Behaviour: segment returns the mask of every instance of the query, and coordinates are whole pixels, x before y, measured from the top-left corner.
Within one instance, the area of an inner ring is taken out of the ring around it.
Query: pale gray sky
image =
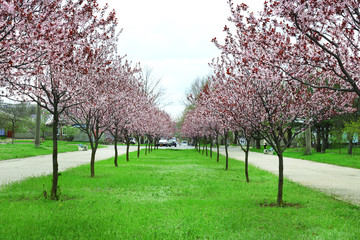
[[[181,101],[185,98],[185,93],[195,78],[207,76],[211,71],[207,64],[221,53],[210,40],[216,37],[221,40],[224,36],[222,32],[229,16],[229,8],[226,0],[112,0],[99,0],[100,5],[109,4],[109,8],[116,10],[119,24],[119,28],[124,28],[119,40],[119,51],[120,55],[127,54],[128,59],[153,69],[153,73],[161,79],[162,86],[166,91],[165,101],[171,103],[163,108],[174,118],[180,116],[184,108]],[[263,0],[235,0],[236,5],[242,2],[247,3],[253,12],[262,9]]]

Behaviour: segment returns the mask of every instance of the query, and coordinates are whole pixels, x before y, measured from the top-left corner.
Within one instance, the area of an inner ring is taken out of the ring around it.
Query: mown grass
[[[250,167],[251,182],[246,184],[243,174],[243,163],[230,159],[230,170],[224,171],[224,157],[219,164],[214,160],[200,155],[194,150],[168,150],[156,150],[149,155],[136,159],[136,153],[131,153],[131,162],[121,162],[119,168],[114,168],[112,159],[96,162],[96,178],[89,178],[88,166],[81,166],[62,173],[59,180],[61,194],[60,201],[52,201],[44,198],[43,191],[50,189],[51,176],[29,179],[23,182],[5,186],[0,192],[0,239],[360,239],[360,208],[337,200],[331,197],[288,181],[285,182],[285,200],[295,206],[282,208],[263,206],[276,201],[277,177],[264,171]]]
[[[340,166],[349,167],[360,169],[360,153],[359,149],[352,149],[359,155],[348,155],[346,147],[341,150],[341,154],[339,153],[339,149],[327,149],[325,153],[319,153],[312,150],[312,155],[305,155],[304,149],[298,148],[289,148],[285,150],[284,155],[286,157],[308,160],[323,163],[332,164]],[[251,151],[256,152],[263,153],[263,147],[259,149],[252,148]]]
[[[31,140],[25,140],[21,141],[16,141],[15,144],[0,144],[0,161],[3,160],[29,157],[41,155],[52,154],[52,149],[53,145],[52,140],[47,140],[41,143],[39,147],[35,147],[34,144]],[[74,142],[58,141],[58,152],[60,153],[64,152],[77,151],[79,142]],[[83,145],[87,145],[89,149],[90,147],[88,143],[82,143]]]

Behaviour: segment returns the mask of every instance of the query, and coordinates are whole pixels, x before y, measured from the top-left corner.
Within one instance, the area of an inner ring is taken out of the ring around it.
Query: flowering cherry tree
[[[304,127],[311,124],[317,120],[326,118],[339,111],[352,111],[349,106],[352,102],[354,95],[348,94],[342,94],[324,89],[313,89],[297,81],[291,81],[283,71],[271,64],[275,62],[279,66],[286,66],[287,62],[277,55],[284,44],[290,42],[289,38],[280,32],[276,31],[276,22],[271,21],[267,18],[257,18],[251,13],[247,12],[247,6],[244,4],[234,7],[233,2],[229,1],[232,15],[229,19],[236,27],[234,35],[229,28],[225,27],[226,36],[224,44],[220,44],[216,39],[213,40],[217,47],[222,50],[222,56],[212,64],[218,77],[222,79],[222,84],[232,88],[233,94],[238,94],[245,99],[242,103],[240,98],[228,97],[228,107],[236,107],[240,100],[240,105],[245,114],[239,115],[246,118],[247,122],[239,122],[242,127],[249,125],[260,132],[263,138],[271,145],[278,155],[279,163],[279,175],[277,204],[282,206],[283,192],[283,152],[289,146],[291,139],[304,130],[304,128],[295,129],[290,139],[285,138],[288,129],[295,123],[302,122]],[[216,96],[223,99],[224,91]],[[233,121],[233,116],[229,115],[230,121]]]
[[[22,74],[23,72],[19,73],[15,70],[33,71],[37,64],[43,60],[49,38],[54,37],[54,34],[61,38],[67,35],[66,31],[58,29],[58,22],[54,21],[52,25],[48,24],[63,13],[60,5],[63,0],[51,1],[39,1],[31,0],[25,1],[15,0],[7,1],[1,0],[0,5],[0,86],[4,86],[9,81],[13,78]],[[60,30],[56,33],[53,31]],[[40,49],[38,45],[42,45]],[[6,94],[4,91],[2,94]]]
[[[116,22],[115,13],[111,12],[106,16],[106,8],[102,9],[98,7],[96,0],[78,1],[68,0],[65,5],[62,1],[27,1],[22,5],[23,1],[9,1],[5,4],[9,12],[27,18],[27,20],[18,22],[14,27],[23,27],[15,30],[15,36],[11,31],[0,40],[5,49],[5,57],[1,56],[7,64],[2,64],[2,71],[7,77],[2,78],[7,88],[6,96],[24,96],[23,99],[35,101],[53,115],[53,181],[51,193],[51,199],[57,199],[58,168],[57,155],[57,129],[60,115],[68,108],[84,100],[83,90],[91,78],[87,77],[93,56],[91,49],[94,45],[94,41],[99,41],[113,38]],[[15,43],[15,51],[9,48],[9,43],[21,30],[27,31]],[[8,18],[1,18],[1,27],[16,23]],[[31,66],[27,65],[26,68],[20,67],[22,62],[26,63],[25,58],[30,57]],[[33,12],[22,8],[32,6]],[[12,55],[16,62],[7,61]]]
[[[216,113],[217,117],[222,119],[228,123],[230,128],[233,131],[239,131],[241,138],[245,139],[245,142],[239,142],[240,145],[245,154],[245,173],[246,181],[249,182],[248,163],[248,158],[251,138],[254,136],[254,130],[251,126],[259,119],[249,117],[253,115],[252,110],[254,106],[253,98],[251,97],[251,93],[248,92],[247,81],[241,82],[240,85],[238,81],[222,71],[223,69],[219,63],[214,61],[212,65],[214,68],[214,75],[212,79],[212,86],[214,98],[213,98],[211,106],[212,112]],[[221,97],[226,96],[228,97]]]
[[[225,116],[224,110],[218,108],[216,91],[217,93],[217,87],[209,80],[204,86],[199,95],[196,102],[196,106],[198,106],[198,111],[200,111],[200,116],[202,116],[202,122],[205,123],[206,129],[216,136],[217,142],[218,154],[219,156],[218,137],[219,135],[224,139],[225,143],[225,157],[226,161],[225,168],[227,171],[229,166],[228,159],[228,140],[230,131],[232,130],[230,122]],[[222,95],[221,98],[226,97],[226,95]]]
[[[110,109],[111,104],[114,104],[114,99],[115,92],[111,85],[112,75],[112,69],[109,65],[108,67],[109,61],[105,58],[106,56],[98,56],[97,61],[93,62],[97,65],[91,68],[88,77],[94,79],[87,85],[85,90],[90,91],[84,95],[91,96],[88,101],[83,101],[78,104],[67,109],[67,117],[83,132],[88,136],[89,141],[91,148],[91,152],[90,167],[91,177],[95,177],[95,157],[99,142],[100,139],[109,126],[109,122],[107,118],[107,115]]]
[[[138,80],[137,75],[140,70],[139,66],[132,67],[131,62],[127,61],[124,62],[119,58],[112,70],[112,79],[110,87],[108,91],[112,93],[111,99],[113,99],[109,105],[108,103],[108,111],[106,115],[106,118],[109,123],[109,127],[107,130],[112,136],[114,139],[114,147],[115,153],[114,164],[117,168],[118,164],[118,152],[117,145],[122,135],[125,124],[130,121],[128,116],[130,111],[134,111],[133,104],[135,104],[138,97],[137,93],[140,86]]]
[[[282,65],[275,61],[272,64],[283,71],[288,77],[310,86],[317,88],[323,88],[345,92],[354,92],[360,97],[359,80],[360,82],[360,67],[359,63],[360,59],[360,22],[359,1],[347,0],[338,0],[330,1],[324,0],[318,1],[314,0],[306,1],[299,0],[289,1],[279,1],[271,0],[266,2],[262,14],[264,19],[272,19],[274,26],[280,29],[291,40],[287,44],[279,45],[275,48],[278,52],[277,57],[286,64]]]

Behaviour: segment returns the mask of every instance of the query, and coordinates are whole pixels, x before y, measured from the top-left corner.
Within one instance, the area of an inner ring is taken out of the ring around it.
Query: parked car
[[[184,139],[181,143],[181,145],[186,146],[188,145],[188,142],[185,140]]]
[[[136,144],[136,139],[134,138],[130,138],[130,144]]]
[[[166,141],[168,140],[163,138],[159,140],[158,145],[159,146],[167,146],[168,142]]]
[[[176,139],[174,138],[172,139],[167,140],[167,146],[172,147],[170,146],[175,146],[176,147],[177,146]]]

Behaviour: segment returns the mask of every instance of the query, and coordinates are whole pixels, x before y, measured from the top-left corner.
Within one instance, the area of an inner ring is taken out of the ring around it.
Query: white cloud
[[[120,54],[127,54],[129,59],[152,67],[155,73],[161,77],[163,86],[167,91],[168,98],[172,100],[173,104],[164,108],[174,117],[178,116],[182,112],[181,99],[185,97],[185,91],[191,84],[195,78],[206,76],[211,70],[208,65],[212,58],[218,56],[220,52],[211,42],[212,38],[216,37],[221,40],[224,36],[222,32],[224,25],[228,24],[227,19],[230,13],[229,8],[225,0],[150,0],[99,0],[100,4],[103,5],[108,2],[109,8],[116,10],[119,23],[119,28],[123,28],[123,32],[120,37],[119,42],[119,50]],[[253,11],[261,8],[263,1],[259,0],[245,0]],[[235,5],[241,3],[241,1],[235,1]]]

